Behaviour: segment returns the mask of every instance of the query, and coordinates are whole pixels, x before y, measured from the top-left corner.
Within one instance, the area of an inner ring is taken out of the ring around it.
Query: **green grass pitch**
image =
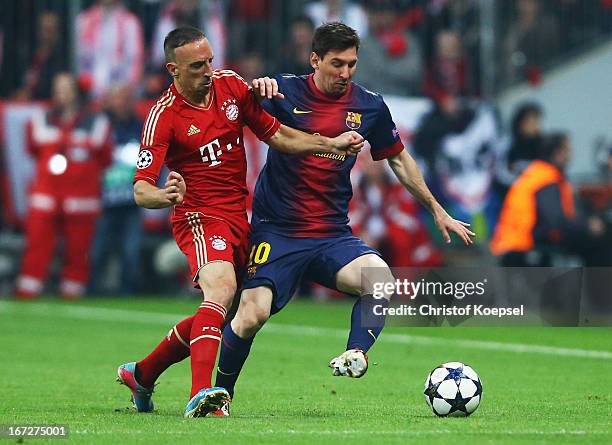
[[[69,424],[70,439],[58,443],[129,444],[314,444],[344,442],[364,444],[413,443],[497,444],[501,443],[612,444],[612,329],[594,328],[388,328],[370,352],[370,369],[363,379],[332,377],[326,363],[344,349],[351,302],[323,304],[297,300],[272,319],[257,338],[239,383],[230,418],[182,419],[182,415],[188,396],[190,379],[188,359],[168,370],[160,379],[154,397],[156,411],[151,414],[138,414],[130,408],[128,390],[114,382],[117,365],[142,358],[167,332],[174,322],[195,310],[196,301],[148,299],[99,299],[70,304],[48,300],[32,303],[0,302],[0,424]],[[463,361],[474,367],[483,380],[484,394],[480,407],[470,418],[437,418],[430,412],[422,394],[424,379],[433,367],[446,361]]]

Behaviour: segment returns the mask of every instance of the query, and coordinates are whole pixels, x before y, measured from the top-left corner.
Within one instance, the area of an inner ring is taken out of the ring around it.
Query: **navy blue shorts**
[[[350,234],[328,238],[303,238],[289,237],[265,231],[256,230],[252,233],[248,251],[250,255],[247,267],[247,275],[243,283],[242,290],[262,286],[267,286],[271,288],[273,293],[272,314],[277,313],[287,304],[295,293],[300,283],[303,278],[323,285],[332,289],[336,289],[336,274],[341,268],[360,256],[367,254],[374,254],[380,256],[379,252],[365,244],[362,240]]]

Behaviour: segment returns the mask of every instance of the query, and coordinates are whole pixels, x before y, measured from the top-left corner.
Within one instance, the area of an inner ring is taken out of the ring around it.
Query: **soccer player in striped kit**
[[[192,382],[190,400],[185,410],[185,417],[201,417],[220,408],[230,399],[226,389],[211,386],[211,375],[215,364],[221,338],[221,329],[237,288],[246,260],[249,226],[246,214],[246,161],[243,143],[242,127],[247,124],[257,137],[276,149],[291,154],[328,153],[332,155],[352,155],[363,147],[363,138],[354,131],[347,131],[334,138],[300,132],[284,125],[262,109],[255,95],[241,77],[231,70],[212,70],[213,51],[201,30],[184,26],[170,32],[164,42],[167,69],[173,78],[173,83],[152,108],[144,124],[134,183],[134,193],[137,204],[149,208],[173,207],[172,220],[173,234],[179,247],[188,258],[195,285],[203,291],[203,301],[196,314],[178,323],[152,352],[142,360],[121,365],[118,370],[118,380],[131,390],[138,411],[147,412],[153,409],[151,396],[156,378],[169,366],[191,355]],[[162,188],[156,186],[160,169],[165,162],[171,172]]]
[[[266,164],[260,174],[255,188],[249,260],[239,306],[235,317],[224,327],[216,384],[223,387],[233,396],[235,384],[249,353],[255,335],[272,314],[279,312],[289,302],[303,278],[356,297],[351,316],[351,326],[345,351],[329,362],[334,376],[362,377],[367,370],[367,353],[383,329],[385,318],[375,306],[387,306],[391,294],[376,295],[369,276],[362,276],[362,268],[377,268],[376,279],[384,283],[393,283],[394,279],[388,266],[377,251],[353,235],[348,223],[348,205],[352,195],[350,172],[357,158],[319,152],[299,157],[269,149]],[[453,232],[466,244],[471,244],[474,233],[468,229],[469,224],[453,219],[439,204],[429,190],[415,162],[403,145],[388,108],[381,96],[351,81],[356,68],[359,39],[355,30],[342,23],[329,23],[318,27],[314,34],[310,64],[315,73],[303,76],[284,74],[271,79],[255,79],[254,83],[259,84],[264,108],[286,125],[332,137],[348,129],[358,131],[370,144],[373,161],[386,160],[399,181],[432,215],[445,240],[450,243],[449,233]]]

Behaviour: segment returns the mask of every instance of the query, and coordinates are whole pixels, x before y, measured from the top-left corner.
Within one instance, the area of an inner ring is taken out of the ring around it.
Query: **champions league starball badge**
[[[153,158],[151,151],[145,149],[145,150],[140,151],[136,165],[137,169],[144,169],[148,167],[152,164]]]

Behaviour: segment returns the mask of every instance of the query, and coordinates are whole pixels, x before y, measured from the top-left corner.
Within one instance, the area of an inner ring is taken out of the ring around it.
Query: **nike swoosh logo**
[[[300,110],[296,107],[295,106],[293,110],[292,110],[294,114],[307,114],[312,112],[313,111],[308,111]]]
[[[377,340],[377,337],[376,337],[371,329],[368,329],[367,332],[375,339],[373,340]]]

